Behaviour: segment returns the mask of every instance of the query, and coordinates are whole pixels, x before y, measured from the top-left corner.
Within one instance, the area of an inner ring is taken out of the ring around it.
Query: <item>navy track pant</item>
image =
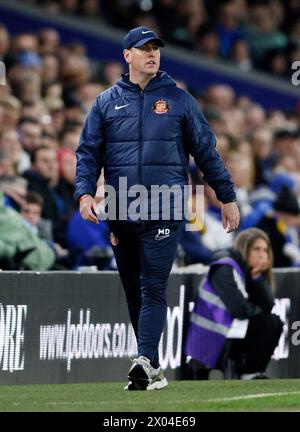
[[[143,355],[150,359],[153,367],[157,368],[159,364],[158,347],[160,339],[165,323],[167,311],[167,283],[174,259],[177,247],[181,221],[148,221],[136,223],[132,222],[113,222],[109,221],[110,230],[116,237],[118,242],[113,248],[120,276],[125,292],[130,317],[137,340],[139,356]]]

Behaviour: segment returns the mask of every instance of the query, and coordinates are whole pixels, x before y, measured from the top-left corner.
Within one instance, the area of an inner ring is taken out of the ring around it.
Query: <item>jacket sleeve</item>
[[[209,276],[211,285],[212,285],[223,302],[230,313],[234,318],[241,319],[248,319],[255,315],[262,313],[262,309],[258,306],[253,303],[243,296],[236,283],[234,279],[232,266],[224,265],[217,265],[212,268]]]
[[[104,163],[105,149],[105,140],[103,128],[103,118],[99,106],[99,99],[97,98],[92,107],[85,121],[81,135],[79,145],[76,151],[77,164],[76,168],[75,189],[74,195],[76,200],[83,194],[95,195],[97,186],[96,184],[100,175]]]
[[[216,138],[203,114],[201,113],[195,100],[191,95],[187,95],[186,101],[185,128],[185,141],[189,152],[194,158],[196,164],[202,172],[204,176],[204,180],[213,188],[219,200],[224,203],[234,201],[236,197],[232,181],[230,176],[219,154],[216,149]]]
[[[263,277],[259,277],[259,278],[250,280],[249,287],[248,286],[249,300],[259,306],[260,306],[264,313],[270,313],[274,305],[274,299],[270,287]]]

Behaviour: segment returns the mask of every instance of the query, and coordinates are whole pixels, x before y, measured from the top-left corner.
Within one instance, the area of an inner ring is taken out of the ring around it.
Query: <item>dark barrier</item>
[[[118,274],[114,272],[97,272],[93,273],[59,272],[40,273],[26,272],[17,273],[9,272],[0,272],[0,384],[66,383],[108,381],[125,381],[130,363],[128,357],[136,356],[136,344]],[[182,350],[188,315],[189,303],[193,300],[202,275],[200,274],[179,273],[170,275],[168,294],[169,304],[166,327],[159,347],[161,363],[169,379],[184,379],[185,361]],[[300,377],[300,312],[299,271],[274,272],[277,283],[276,304],[275,308],[285,322],[285,329],[268,371],[272,377]]]
[[[283,333],[279,342],[267,371],[269,376],[276,378],[289,378],[300,377],[300,269],[290,270],[276,270],[274,273],[276,285],[276,291],[275,310],[285,324],[284,325]]]
[[[136,344],[118,274],[114,272],[80,273],[67,272],[39,273],[26,272],[20,273],[0,272],[1,291],[0,298],[0,384],[53,383],[64,383],[121,380],[126,378],[130,364],[128,357],[136,357]],[[185,297],[185,287],[181,285],[182,276],[173,275],[169,294],[169,305],[166,328],[160,346],[160,358],[169,378],[177,378],[180,369]]]

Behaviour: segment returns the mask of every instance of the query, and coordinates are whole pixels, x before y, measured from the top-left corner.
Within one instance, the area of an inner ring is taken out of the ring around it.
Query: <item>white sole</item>
[[[166,378],[161,379],[163,380],[157,381],[155,382],[151,384],[151,383],[147,386],[146,390],[159,390],[165,388],[168,384],[168,382]]]

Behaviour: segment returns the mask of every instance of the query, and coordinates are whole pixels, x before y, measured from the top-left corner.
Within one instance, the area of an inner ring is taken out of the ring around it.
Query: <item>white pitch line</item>
[[[269,397],[280,396],[285,396],[289,395],[300,394],[300,391],[293,391],[289,392],[284,392],[270,393],[266,393],[250,394],[242,396],[229,397],[213,399],[209,399],[205,401],[200,401],[203,402],[222,402],[240,400]]]
[[[239,400],[243,400],[259,398],[271,397],[278,396],[286,396],[291,395],[300,394],[300,391],[293,391],[289,392],[266,393],[250,394],[242,396],[228,397],[223,398],[200,400],[202,399],[192,400],[188,402],[201,404],[202,403],[223,402],[227,402]],[[51,401],[45,401],[45,405],[59,406],[62,405],[77,406],[102,405],[107,405],[111,404],[111,401],[70,401],[72,402],[62,401],[57,402]],[[164,405],[174,404],[178,404],[183,402],[183,400],[175,400],[169,401],[164,401]],[[127,400],[126,403],[128,405],[133,405],[138,402]],[[26,403],[14,402],[13,403],[14,406],[25,405]],[[118,401],[119,404],[125,401]],[[33,404],[40,404],[38,401]]]

